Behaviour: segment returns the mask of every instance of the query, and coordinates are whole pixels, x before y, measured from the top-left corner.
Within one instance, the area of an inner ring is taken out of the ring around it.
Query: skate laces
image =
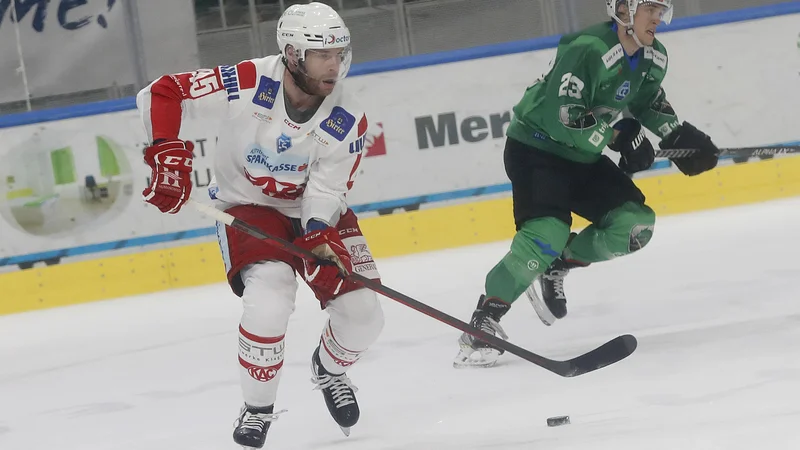
[[[503,329],[499,323],[487,315],[477,320],[476,327],[487,333],[494,335],[498,335],[505,340],[508,340],[508,336]]]
[[[556,298],[565,298],[564,287],[564,279],[568,273],[569,269],[558,270],[556,269],[542,274],[542,278],[546,280],[551,283],[552,287],[556,294]]]
[[[276,413],[260,413],[249,410],[245,410],[237,421],[234,427],[251,429],[259,431],[263,431],[267,422],[272,422],[278,419],[281,414],[288,411],[286,410],[282,410]]]
[[[337,408],[356,403],[353,393],[358,391],[346,374],[335,376],[328,374],[319,374],[311,378],[311,381],[317,385],[314,390],[330,389],[329,390]]]

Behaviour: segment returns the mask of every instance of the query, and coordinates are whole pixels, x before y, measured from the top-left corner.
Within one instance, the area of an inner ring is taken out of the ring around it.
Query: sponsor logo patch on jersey
[[[615,99],[618,101],[623,101],[627,96],[630,92],[631,88],[631,84],[630,81],[626,80],[620,86],[617,90],[616,92]]]
[[[258,165],[263,165],[267,164],[268,158],[260,148],[253,148],[245,158],[248,163]]]
[[[228,94],[228,100],[229,102],[240,98],[239,94],[240,87],[237,74],[237,70],[235,66],[223,65],[219,67],[222,83]]]
[[[621,44],[617,44],[604,55],[602,59],[606,68],[609,69],[617,62],[622,59],[624,54],[624,50]]]
[[[360,273],[377,270],[377,268],[372,255],[366,243],[361,243],[350,246],[350,251],[351,261],[354,271]]]
[[[286,134],[282,133],[276,140],[276,148],[278,154],[282,153],[288,150],[292,147],[292,142],[291,137],[287,136]]]
[[[667,56],[663,53],[656,50],[652,47],[645,47],[644,51],[644,55],[645,59],[651,59],[655,65],[663,69],[666,69],[667,63]]]
[[[355,124],[356,120],[354,116],[341,107],[337,106],[332,109],[330,116],[321,123],[320,128],[325,131],[337,140],[343,142],[345,138]]]
[[[273,120],[271,116],[258,112],[253,112],[253,117],[263,122],[269,123]]]
[[[677,121],[673,121],[671,122],[665,123],[658,128],[659,133],[661,137],[665,137],[680,126],[679,122]]]
[[[598,131],[594,131],[589,139],[589,142],[593,144],[594,146],[599,147],[602,143],[604,139],[604,138],[603,134],[599,133]]]
[[[654,50],[653,53],[653,60],[655,64],[663,69],[666,69],[667,63],[667,56],[662,53],[658,51]]]
[[[280,87],[280,81],[275,81],[263,75],[260,79],[259,85],[252,100],[253,103],[268,109],[272,109],[276,101],[278,91]]]
[[[275,153],[254,146],[245,157],[246,164],[254,169],[266,169],[269,173],[288,172],[304,172],[308,166],[308,159],[290,154],[279,156]]]
[[[315,131],[311,130],[310,134],[314,139],[317,142],[322,145],[326,147],[330,145],[330,142],[325,139],[325,138]]]

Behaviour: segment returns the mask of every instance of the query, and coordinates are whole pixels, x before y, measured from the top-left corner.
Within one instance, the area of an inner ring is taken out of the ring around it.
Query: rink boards
[[[177,215],[163,215],[139,200],[150,172],[141,161],[144,135],[131,99],[0,119],[0,211],[0,314],[19,312],[224,281],[224,272],[211,222],[190,209]],[[510,187],[502,165],[503,131],[510,118],[510,110],[531,80],[547,69],[557,38],[542,39],[359,65],[347,82],[364,95],[362,103],[371,112],[366,154],[354,190],[348,195],[376,259],[508,239],[514,235]],[[720,147],[770,145],[798,140],[794,110],[800,98],[794,86],[800,66],[800,53],[795,44],[800,1],[786,4],[677,20],[672,29],[679,32],[658,35],[670,51],[670,70],[664,86],[680,117],[708,133]],[[657,161],[653,169],[637,175],[635,181],[647,195],[648,203],[661,216],[800,195],[800,158],[783,157],[734,165],[728,158],[713,172],[686,178],[666,161]],[[214,128],[200,122],[184,124],[181,137],[195,141],[194,197],[203,198],[215,149]],[[86,172],[97,177],[106,200],[95,203],[81,185]],[[57,200],[63,210],[85,209],[85,216],[45,214]],[[55,179],[33,183],[26,179],[52,167]],[[754,32],[777,44],[769,47],[747,44]],[[77,179],[69,180],[63,164],[77,166]],[[33,192],[52,189],[56,183],[59,199]],[[707,47],[737,49],[709,55]],[[491,74],[506,67],[502,84]],[[586,226],[577,217],[573,228]],[[758,90],[734,88],[758,86]]]
[[[0,313],[11,313],[153,292],[170,288],[187,287],[225,281],[224,271],[216,241],[158,250],[8,273],[1,276],[3,300],[0,304]],[[508,239],[514,234],[510,197],[363,219],[361,225],[376,258],[380,258]],[[772,160],[720,167],[711,172],[695,177],[672,174],[638,179],[637,183],[648,198],[648,203],[660,216],[757,202],[800,195],[800,158],[782,158]],[[585,227],[585,221],[576,217],[574,228]],[[697,230],[713,236],[714,230]]]

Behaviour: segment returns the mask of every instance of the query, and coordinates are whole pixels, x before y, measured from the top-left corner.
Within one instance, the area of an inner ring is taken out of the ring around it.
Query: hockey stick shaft
[[[428,305],[390,288],[376,281],[352,272],[348,277],[373,291],[477,338],[561,376],[570,377],[585,373],[613,363],[626,357],[636,348],[635,339],[631,336],[621,336],[594,351],[613,347],[612,352],[605,350],[601,356],[610,355],[603,358],[586,358],[589,366],[548,359],[496,337]],[[212,218],[231,227],[244,232],[258,239],[264,240],[295,256],[314,261],[319,259],[313,253],[284,240],[266,233],[253,226],[211,206],[191,200],[189,202],[199,211]]]
[[[720,149],[719,156],[748,157],[765,156],[771,156],[796,153],[800,152],[800,146],[779,146],[775,147],[754,147],[732,148],[726,148]],[[698,149],[667,149],[655,151],[655,157],[660,158],[686,158],[704,150]]]

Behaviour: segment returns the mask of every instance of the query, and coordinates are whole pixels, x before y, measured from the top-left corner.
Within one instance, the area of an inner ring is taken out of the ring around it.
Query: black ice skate
[[[357,388],[353,386],[346,374],[336,375],[328,373],[320,362],[319,355],[320,346],[313,352],[311,367],[313,376],[311,381],[317,385],[314,389],[318,389],[322,391],[327,407],[331,415],[346,436],[350,436],[350,427],[354,426],[358,421],[360,416],[360,410],[355,395]]]
[[[498,349],[485,342],[481,341],[469,334],[463,333],[459,339],[460,351],[453,363],[454,368],[482,368],[494,366],[500,356],[504,353],[503,349]],[[511,305],[497,298],[481,295],[475,311],[473,313],[470,324],[474,327],[494,336],[499,335],[503,339],[509,339],[499,323],[500,319],[509,310]]]
[[[552,264],[528,288],[525,292],[541,321],[548,326],[552,325],[556,320],[565,318],[567,311],[567,300],[564,290],[564,279],[571,269],[588,265],[567,259],[562,256],[554,260]],[[541,295],[537,293],[535,287],[537,280],[541,290]]]
[[[234,441],[246,449],[259,449],[263,447],[266,439],[266,435],[272,421],[276,420],[279,414],[286,411],[281,411],[277,413],[273,413],[273,405],[261,408],[244,405],[237,420],[233,434]]]

